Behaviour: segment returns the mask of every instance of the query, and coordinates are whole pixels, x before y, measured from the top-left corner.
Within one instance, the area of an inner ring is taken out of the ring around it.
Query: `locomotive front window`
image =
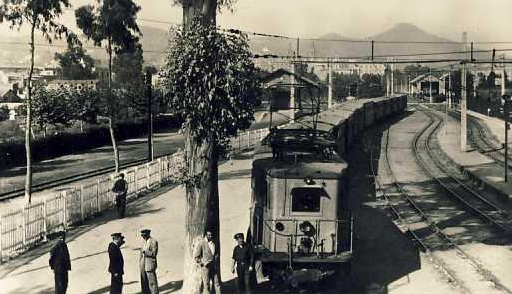
[[[291,205],[292,207],[292,212],[320,212],[321,204],[321,197],[327,194],[323,188],[311,187],[297,187],[292,189],[291,193],[292,197]]]

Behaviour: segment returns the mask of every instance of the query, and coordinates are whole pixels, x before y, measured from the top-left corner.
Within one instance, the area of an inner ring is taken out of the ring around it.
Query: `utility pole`
[[[386,96],[389,97],[390,95],[390,90],[391,92],[390,85],[390,81],[389,64],[386,64]]]
[[[330,58],[327,58],[328,74],[328,106],[326,107],[331,108],[332,106],[332,91],[333,85],[332,80],[333,82],[332,75],[332,69],[330,61]]]
[[[506,94],[506,80],[505,73],[506,75],[504,61],[505,56],[503,54],[502,61],[502,70],[501,74],[502,78],[501,89],[501,94],[502,96]]]
[[[504,95],[502,96],[503,106],[504,118],[505,128],[505,132],[504,153],[505,158],[504,171],[504,181],[507,182],[508,180],[508,134],[509,126],[508,122],[510,110],[510,98],[512,98],[508,95]]]
[[[152,76],[148,69],[146,73],[147,98],[147,117],[148,123],[147,121],[148,133],[147,143],[148,145],[148,155],[147,159],[149,163],[150,162],[154,160],[153,144],[153,127],[152,104]]]
[[[451,108],[452,106],[452,83],[451,79],[452,71],[452,66],[450,66],[449,78],[448,95],[448,107]]]
[[[505,102],[503,105],[503,119],[505,122],[505,143],[503,147],[505,147],[505,172],[504,179],[506,183],[508,180],[508,130],[509,128],[508,123],[508,119],[510,115],[510,96],[506,95],[503,95],[503,100],[504,98]]]
[[[392,60],[391,67],[391,95],[394,95],[394,65],[393,61],[394,61],[392,58],[391,62]]]
[[[289,105],[290,111],[290,118],[291,122],[294,122],[295,116],[295,70],[295,62],[292,62],[292,68],[291,66],[292,74],[290,84],[290,101]]]
[[[430,66],[429,69],[429,97],[430,103],[433,103],[432,90],[432,72]]]
[[[467,72],[466,66],[467,66],[465,62],[462,63],[461,80],[461,94],[460,109],[461,113],[460,140],[460,144],[461,152],[467,152],[467,91],[466,70]]]

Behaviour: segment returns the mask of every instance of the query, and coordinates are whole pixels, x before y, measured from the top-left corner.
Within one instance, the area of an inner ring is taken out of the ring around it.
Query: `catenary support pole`
[[[468,90],[467,86],[466,71],[467,71],[466,67],[466,63],[462,63],[461,80],[461,95],[460,108],[461,114],[460,137],[460,148],[461,152],[467,152],[467,90]]]
[[[147,140],[148,148],[148,154],[147,159],[149,162],[153,161],[154,157],[153,146],[153,130],[152,103],[152,77],[151,73],[147,70],[146,76],[147,98],[147,122],[148,132],[147,130],[148,136]]]

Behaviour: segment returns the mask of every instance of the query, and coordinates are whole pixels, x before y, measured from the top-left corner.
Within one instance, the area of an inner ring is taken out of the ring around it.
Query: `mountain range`
[[[423,54],[430,53],[455,52],[464,50],[459,42],[446,39],[427,32],[412,24],[406,23],[399,23],[390,29],[365,39],[350,38],[337,33],[330,33],[313,40],[299,40],[299,55],[308,57],[315,56],[321,57],[326,56],[334,56],[350,58],[361,57],[367,57],[371,55],[371,40],[374,40],[374,56]],[[162,29],[145,26],[141,26],[145,62],[157,66],[162,64],[165,58],[165,52],[168,46],[169,33]],[[28,65],[29,57],[28,36],[18,36],[14,34],[8,36],[0,36],[4,42],[0,42],[0,66],[19,66]],[[296,49],[296,39],[292,39],[265,37],[253,37],[251,41],[251,51],[256,54],[266,54],[291,55]],[[42,45],[36,46],[36,65],[41,66],[55,65],[54,56],[55,52],[64,51],[67,45],[61,40],[55,40],[50,47],[46,40],[38,35],[35,42]],[[94,47],[92,43],[85,41],[84,46],[90,55],[106,64],[106,54],[104,49]],[[406,56],[396,57],[401,59],[436,58],[450,58],[454,59],[467,58],[469,56],[459,53],[428,55],[418,57]],[[475,53],[474,58],[490,58],[490,53]],[[398,43],[400,42],[414,42],[412,43]]]

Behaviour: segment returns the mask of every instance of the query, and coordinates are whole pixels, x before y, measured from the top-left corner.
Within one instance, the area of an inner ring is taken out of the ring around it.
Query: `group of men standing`
[[[214,288],[215,294],[221,294],[220,280],[219,275],[219,251],[218,247],[214,241],[214,234],[210,231],[206,231],[204,238],[197,243],[194,250],[194,257],[196,261],[201,268],[202,292],[204,294],[210,294]],[[238,233],[233,236],[237,243],[233,250],[232,259],[232,265],[231,270],[234,275],[236,270],[237,278],[237,293],[250,293],[250,274],[253,270],[252,266],[254,261],[252,248],[248,244],[244,242],[244,237],[243,233]]]
[[[221,294],[219,259],[219,250],[211,231],[207,231],[204,236],[196,245],[194,251],[194,257],[197,263],[201,267],[202,293],[212,293],[212,289],[217,294]],[[150,236],[150,229],[145,229],[140,232],[144,242],[141,249],[139,263],[142,294],[158,294],[158,285],[156,273],[157,265],[158,242]],[[243,233],[238,233],[233,236],[237,243],[233,250],[231,272],[237,275],[237,293],[250,293],[250,273],[253,269],[253,252],[251,247],[245,242]],[[65,240],[65,231],[57,234],[59,238],[57,242],[51,250],[49,264],[54,273],[56,294],[65,294],[68,286],[68,273],[71,269],[71,265],[69,253]],[[108,271],[111,275],[110,294],[122,294],[124,269],[124,259],[120,248],[125,242],[122,233],[111,233],[112,241],[108,246],[109,263]],[[112,190],[116,195],[114,200],[120,219],[125,216],[128,185],[124,178],[124,174],[119,174]]]
[[[158,243],[150,234],[150,229],[145,229],[141,231],[141,236],[144,241],[140,251],[139,265],[141,277],[140,278],[142,294],[158,294],[158,283],[156,273],[157,265]],[[50,251],[50,257],[49,264],[54,273],[55,281],[55,294],[65,294],[68,286],[68,273],[71,269],[71,264],[69,252],[65,239],[65,232],[59,232],[57,235],[59,239]],[[109,263],[108,270],[111,276],[110,294],[121,294],[123,286],[124,264],[124,259],[120,248],[125,243],[124,236],[120,233],[111,233],[112,241],[108,246]]]

